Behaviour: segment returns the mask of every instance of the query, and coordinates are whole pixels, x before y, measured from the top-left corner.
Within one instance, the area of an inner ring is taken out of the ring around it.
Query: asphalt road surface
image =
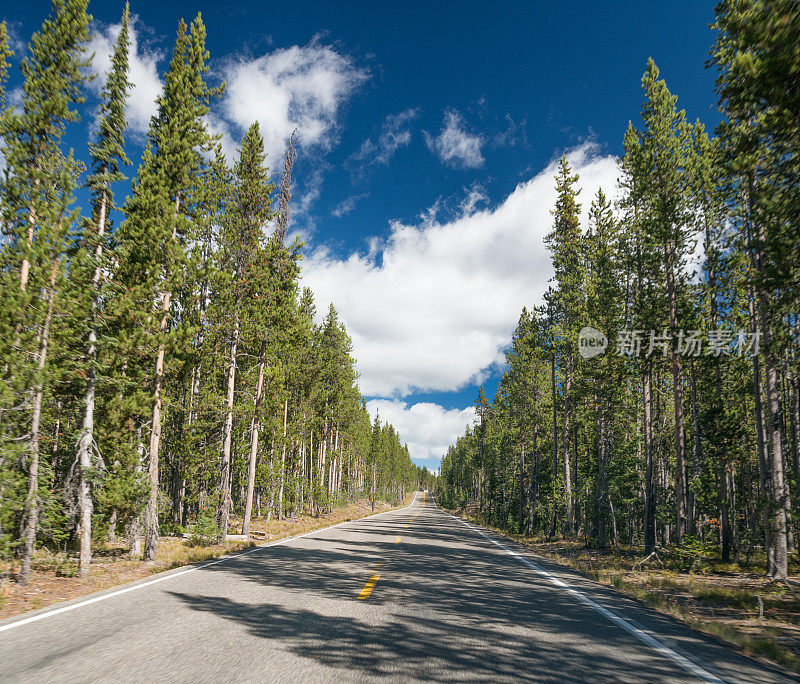
[[[163,574],[120,588],[0,622],[0,681],[69,682],[100,681],[307,681],[421,680],[428,681],[479,680],[679,682],[688,681],[787,682],[780,674],[624,597],[557,566],[542,562],[522,549],[436,509],[431,496],[420,493],[410,507],[332,527],[212,563]]]

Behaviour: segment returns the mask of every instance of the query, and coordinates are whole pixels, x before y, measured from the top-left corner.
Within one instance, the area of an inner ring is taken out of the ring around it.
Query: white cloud
[[[435,137],[426,132],[425,135],[426,143],[430,150],[437,155],[442,162],[450,166],[468,168],[476,168],[482,166],[484,161],[481,151],[484,141],[481,136],[470,133],[465,130],[462,118],[455,110],[447,110],[445,114],[443,127],[439,135]]]
[[[551,211],[555,201],[554,178],[556,161],[527,182],[520,184],[497,208],[473,211],[468,202],[462,215],[443,224],[432,215],[415,225],[393,223],[387,240],[371,239],[368,253],[354,253],[343,259],[320,246],[303,261],[303,280],[316,294],[319,310],[324,312],[333,301],[352,335],[364,395],[376,397],[403,397],[417,390],[452,391],[482,380],[494,365],[503,363],[503,347],[508,343],[523,304],[529,306],[539,303],[553,271],[543,240],[552,225]],[[613,197],[618,170],[614,157],[598,155],[593,144],[585,144],[567,154],[575,172],[580,173],[585,220],[589,203],[599,186]]]
[[[152,116],[156,114],[157,109],[156,100],[162,94],[163,86],[159,73],[158,66],[161,56],[160,52],[149,50],[141,53],[136,26],[138,18],[133,16],[130,23],[129,78],[133,86],[129,93],[126,109],[130,130],[140,135],[146,133]],[[98,27],[89,44],[89,51],[95,53],[90,70],[98,76],[91,83],[91,87],[98,93],[105,82],[107,73],[110,68],[113,51],[121,26],[120,24]]]
[[[335,208],[330,213],[337,218],[340,218],[352,212],[357,202],[364,198],[368,197],[368,193],[361,193],[363,194],[352,195],[347,197],[337,204]]]
[[[472,214],[480,204],[485,204],[488,200],[485,190],[481,184],[477,183],[473,183],[473,184],[460,204],[460,209],[462,214]]]
[[[364,141],[358,151],[349,157],[346,164],[354,176],[363,176],[368,168],[379,165],[388,166],[392,157],[400,148],[408,146],[411,140],[410,122],[416,118],[419,110],[415,108],[409,108],[397,114],[388,115],[382,125],[380,135],[375,143],[370,137]]]
[[[22,23],[19,21],[11,21],[5,20],[8,40],[8,46],[14,53],[13,58],[20,60],[25,57],[26,49],[26,44],[20,34]]]
[[[235,143],[254,121],[259,121],[270,165],[274,169],[278,168],[287,142],[294,129],[298,128],[298,146],[305,148],[317,148],[326,152],[335,141],[337,119],[340,109],[356,88],[366,80],[367,73],[356,66],[348,56],[336,52],[333,48],[314,41],[307,45],[282,48],[253,59],[239,59],[228,63],[223,70],[227,86],[223,99],[221,114],[225,121],[218,119],[213,122],[214,127],[225,134],[226,151],[230,156]]]
[[[447,450],[464,432],[467,425],[472,425],[476,418],[475,408],[471,406],[464,409],[445,409],[438,404],[425,402],[411,404],[398,400],[375,399],[367,402],[367,408],[372,419],[378,411],[382,422],[388,422],[394,426],[402,441],[408,444],[409,450],[414,459],[431,461],[428,467],[437,467],[441,458]]]

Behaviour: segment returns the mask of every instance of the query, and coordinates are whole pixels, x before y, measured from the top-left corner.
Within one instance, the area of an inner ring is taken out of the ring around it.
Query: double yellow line
[[[381,576],[379,573],[375,572],[366,583],[357,597],[358,600],[365,600],[370,596]],[[396,536],[394,543],[396,544],[400,543],[402,539],[401,536]],[[425,507],[426,499],[426,495],[423,493],[423,508]],[[378,562],[374,569],[377,570],[380,566],[382,562]],[[410,522],[404,526],[405,528],[409,527]],[[411,521],[413,521],[415,516],[412,516]]]

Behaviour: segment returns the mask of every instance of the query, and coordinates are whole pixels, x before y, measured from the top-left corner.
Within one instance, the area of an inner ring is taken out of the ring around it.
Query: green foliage
[[[202,510],[191,530],[190,545],[195,546],[209,546],[218,542],[220,533],[214,510],[210,508],[207,508]]]
[[[784,87],[800,72],[800,54],[796,39],[800,18],[796,3],[767,4],[753,0],[729,0],[717,5],[718,40],[711,52],[720,74],[717,83],[724,120],[713,139],[700,122],[690,124],[651,59],[641,80],[644,94],[640,125],[630,123],[624,137],[616,212],[602,190],[591,202],[586,231],[580,228],[576,177],[563,156],[558,166],[552,231],[547,236],[555,277],[541,310],[524,309],[506,354],[506,370],[491,402],[481,388],[476,403],[478,421],[446,452],[436,485],[442,504],[478,512],[482,519],[514,532],[578,535],[591,547],[644,544],[680,571],[697,570],[745,555],[749,559],[763,543],[768,549],[771,576],[786,574],[787,514],[795,520],[800,426],[798,368],[797,269],[800,124],[787,114],[796,103],[796,89]],[[676,345],[693,329],[708,338],[718,330],[762,332],[766,354],[754,357],[710,353],[706,345],[698,356],[679,357]],[[583,325],[602,330],[610,342],[605,354],[589,359],[578,358],[576,337]],[[618,354],[614,345],[622,331],[638,331],[643,337],[639,354]],[[673,350],[648,354],[648,334],[666,329],[673,334]],[[702,258],[696,273],[690,258],[702,244]],[[681,525],[687,535],[677,544]]]

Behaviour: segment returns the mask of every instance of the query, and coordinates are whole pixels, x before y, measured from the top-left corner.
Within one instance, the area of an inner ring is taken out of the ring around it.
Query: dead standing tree
[[[290,209],[291,191],[291,176],[294,163],[297,155],[295,145],[297,130],[296,128],[290,137],[285,155],[285,159],[280,192],[279,203],[275,233],[275,238],[281,246],[284,244],[287,232]]]

